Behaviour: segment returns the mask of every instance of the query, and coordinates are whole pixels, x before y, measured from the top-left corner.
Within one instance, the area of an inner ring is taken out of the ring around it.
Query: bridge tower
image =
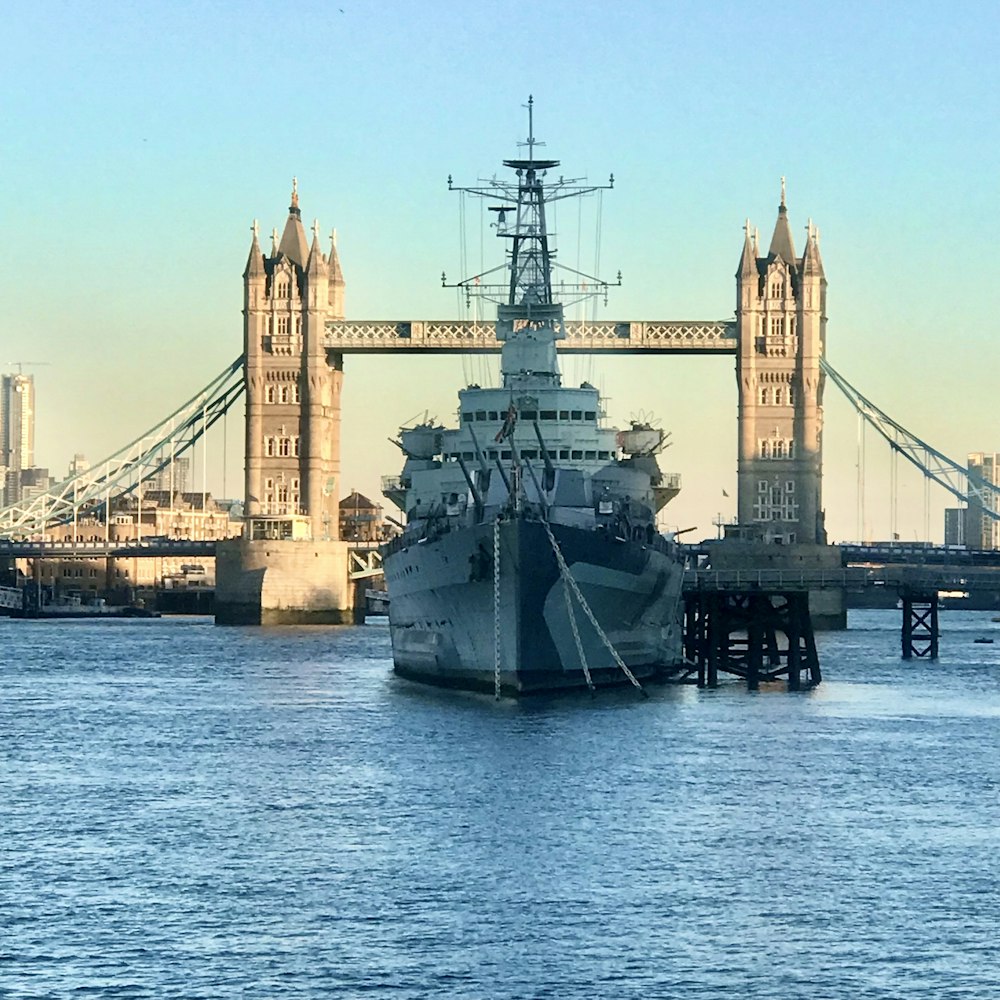
[[[737,274],[737,368],[739,420],[738,476],[738,519],[741,526],[759,526],[766,542],[788,544],[826,544],[821,492],[822,466],[822,397],[824,378],[819,365],[825,351],[826,287],[817,229],[809,222],[805,250],[801,258],[796,258],[787,211],[783,177],[778,217],[766,257],[760,255],[758,239],[747,220],[743,249]]]
[[[317,222],[309,243],[302,221],[296,182],[282,236],[273,231],[270,255],[262,253],[256,221],[244,278],[244,339],[246,399],[246,444],[245,519],[243,537],[217,543],[215,613],[219,624],[332,624],[357,621],[364,607],[355,608],[355,590],[348,577],[348,543],[339,540],[340,414],[343,371],[342,354],[327,351],[324,344],[327,321],[343,319],[344,280],[334,239],[328,255],[322,252]]]
[[[328,357],[323,344],[326,320],[343,320],[344,280],[334,240],[328,256],[321,251],[318,224],[314,223],[312,245],[308,245],[298,202],[297,185],[294,181],[289,214],[279,242],[275,229],[269,257],[261,252],[256,225],[244,277],[244,338],[246,386],[246,510],[249,527],[266,519],[295,520],[294,536],[326,540],[337,539],[340,450],[340,413],[343,367],[341,354]]]

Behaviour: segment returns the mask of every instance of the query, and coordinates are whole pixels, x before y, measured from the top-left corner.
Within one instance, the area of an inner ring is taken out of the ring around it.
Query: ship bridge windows
[[[540,413],[540,420],[545,421],[553,421],[557,419],[557,411],[553,410],[541,410]]]
[[[570,459],[570,451],[567,449],[563,449],[559,451],[559,458],[565,460]]]
[[[474,418],[473,412],[468,411],[462,412],[462,422],[472,422]]]
[[[529,421],[533,421],[538,419],[538,412],[535,410],[524,410],[521,415],[524,420]]]
[[[582,420],[582,411],[575,410],[571,412],[571,420]]]
[[[584,420],[592,422],[596,420],[596,411],[585,411],[584,416]]]
[[[475,421],[487,421],[487,411],[475,411]]]
[[[571,455],[572,460],[582,460],[584,456],[582,450],[572,450]]]
[[[570,420],[570,412],[567,410],[559,410],[559,420]]]
[[[497,411],[489,411],[488,419],[494,422],[500,419],[500,417]]]

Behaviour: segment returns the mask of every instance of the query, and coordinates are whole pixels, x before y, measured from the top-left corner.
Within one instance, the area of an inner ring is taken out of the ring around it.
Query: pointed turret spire
[[[259,275],[264,273],[263,255],[259,243],[259,225],[257,220],[255,219],[251,228],[253,234],[252,243],[244,273],[244,278]]]
[[[308,257],[308,244],[304,229],[302,225],[297,186],[297,178],[293,178],[293,184],[289,214],[278,248],[279,252],[301,267],[305,267]]]
[[[779,207],[778,216],[769,249],[769,256],[774,257],[780,256],[787,264],[794,264],[796,260],[791,232],[787,214],[785,178],[781,177],[781,199]]]
[[[748,218],[745,223],[744,232],[745,238],[737,277],[746,277],[756,274],[756,257],[755,248],[752,240],[750,219]]]
[[[313,238],[309,253],[307,269],[310,275],[316,275],[327,266],[321,248],[319,236],[319,223],[315,219],[312,228],[313,234]]]
[[[330,251],[328,259],[330,280],[333,283],[344,284],[344,277],[342,272],[337,249],[337,236],[336,229],[332,229],[330,237]]]
[[[826,277],[819,248],[819,231],[810,220],[807,230],[807,239],[805,251],[802,260],[802,268],[803,276],[811,276]]]

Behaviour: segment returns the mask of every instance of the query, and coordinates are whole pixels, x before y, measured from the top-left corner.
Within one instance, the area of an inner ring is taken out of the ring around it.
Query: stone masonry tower
[[[757,237],[747,224],[737,279],[738,383],[740,441],[738,452],[738,519],[742,526],[758,525],[765,541],[779,544],[826,543],[821,493],[822,463],[822,396],[824,379],[819,363],[825,352],[826,282],[820,253],[818,231],[809,223],[804,256],[796,259],[785,201],[785,186],[782,178],[781,204],[767,256],[760,256]]]
[[[333,239],[328,257],[321,252],[318,225],[314,222],[312,244],[308,244],[299,209],[297,185],[294,181],[289,212],[280,240],[274,230],[270,256],[262,254],[256,225],[244,277],[244,339],[246,387],[246,523],[263,537],[332,540],[337,539],[338,517],[342,359],[335,355],[331,362],[323,345],[326,320],[343,318],[344,279]]]

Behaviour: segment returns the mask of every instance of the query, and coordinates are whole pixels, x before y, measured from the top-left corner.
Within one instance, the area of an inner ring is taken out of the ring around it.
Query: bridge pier
[[[901,593],[902,605],[902,659],[907,660],[917,657],[937,660],[939,649],[938,594],[936,590],[917,591],[905,587]]]
[[[349,578],[348,567],[350,543],[341,541],[298,539],[254,539],[241,537],[219,542],[216,549],[216,578],[215,611],[216,623],[223,625],[352,624],[364,622],[365,606],[356,602],[356,588]]]
[[[696,590],[685,594],[685,618],[684,647],[686,657],[696,670],[698,687],[716,688],[720,672],[744,679],[749,690],[757,690],[762,682],[769,683],[784,678],[790,691],[820,684],[821,675],[809,607],[809,594],[805,591],[770,591],[754,588],[741,590]]]

